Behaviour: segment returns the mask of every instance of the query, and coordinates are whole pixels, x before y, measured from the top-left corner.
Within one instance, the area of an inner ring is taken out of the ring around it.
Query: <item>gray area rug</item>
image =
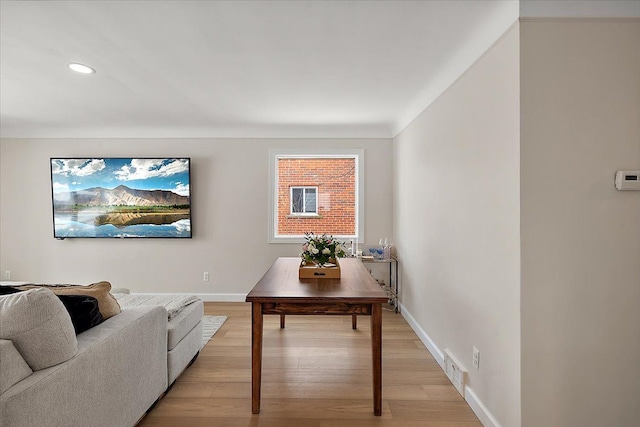
[[[202,349],[220,328],[223,325],[227,318],[226,316],[216,316],[205,315],[203,318],[203,330]]]

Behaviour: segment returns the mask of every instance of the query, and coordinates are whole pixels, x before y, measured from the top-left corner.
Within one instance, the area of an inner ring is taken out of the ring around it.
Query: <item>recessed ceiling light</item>
[[[86,74],[92,74],[96,72],[95,69],[85,65],[77,63],[71,63],[67,65],[70,69],[79,73]]]

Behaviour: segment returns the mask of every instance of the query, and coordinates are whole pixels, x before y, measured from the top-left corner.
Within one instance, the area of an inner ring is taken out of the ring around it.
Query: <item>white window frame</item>
[[[269,210],[268,243],[304,243],[304,235],[282,235],[276,234],[278,227],[278,202],[277,198],[278,180],[278,160],[289,158],[353,158],[355,162],[355,198],[356,202],[355,213],[355,235],[333,235],[339,239],[345,241],[352,239],[364,241],[364,156],[364,149],[308,148],[304,149],[269,149]],[[320,195],[317,191],[317,209],[320,205]]]
[[[318,194],[318,186],[303,186],[297,185],[299,186],[290,186],[290,209],[289,211],[291,216],[318,216],[319,214],[318,209],[319,205]],[[293,212],[293,189],[303,189],[303,206],[304,212]],[[306,189],[314,189],[316,197],[315,204],[315,211],[309,212],[306,211]]]

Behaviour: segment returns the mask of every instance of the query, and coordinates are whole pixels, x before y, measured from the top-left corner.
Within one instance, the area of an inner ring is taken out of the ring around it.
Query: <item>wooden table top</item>
[[[357,303],[384,303],[388,301],[388,297],[364,266],[360,260],[352,258],[340,258],[341,279],[298,279],[298,269],[301,261],[299,257],[282,257],[277,259],[270,268],[246,297],[247,302],[285,302],[307,303],[331,301],[337,301]]]

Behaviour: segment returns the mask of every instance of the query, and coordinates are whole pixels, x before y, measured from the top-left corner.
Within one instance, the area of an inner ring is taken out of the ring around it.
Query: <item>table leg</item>
[[[352,315],[352,329],[357,329],[357,315]]]
[[[280,314],[280,327],[281,329],[285,328],[285,314]]]
[[[379,416],[382,414],[382,309],[380,303],[373,303],[371,313],[371,332],[373,368],[373,397],[374,415]]]
[[[252,414],[260,414],[261,375],[262,359],[262,346],[263,324],[262,304],[258,302],[253,302],[252,305]]]

